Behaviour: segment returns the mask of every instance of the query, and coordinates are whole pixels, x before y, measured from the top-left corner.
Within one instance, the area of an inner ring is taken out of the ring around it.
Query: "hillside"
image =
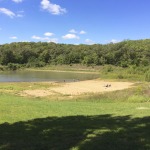
[[[29,67],[40,67],[44,66],[48,64],[67,64],[69,65],[74,64],[97,65],[102,65],[109,64],[117,66],[126,67],[131,66],[129,65],[142,66],[146,66],[150,65],[150,39],[145,39],[143,40],[126,40],[119,43],[111,43],[103,45],[99,44],[89,45],[85,45],[81,44],[81,45],[60,44],[41,42],[36,43],[34,42],[21,42],[8,44],[0,45],[0,64],[3,65],[18,64],[23,65]]]

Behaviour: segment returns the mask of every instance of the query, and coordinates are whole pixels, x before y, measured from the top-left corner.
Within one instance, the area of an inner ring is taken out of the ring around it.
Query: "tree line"
[[[66,44],[61,44],[42,42],[18,42],[7,44],[0,45],[0,64],[3,66],[8,66],[10,67],[15,65],[13,64],[20,65],[27,67],[42,67],[46,65],[53,64],[57,65],[58,64],[67,64],[69,65],[74,64],[97,65],[102,65],[109,64],[117,66],[126,67],[131,66],[129,65],[142,66],[146,66],[150,65],[150,39],[145,39],[143,40],[127,40],[117,43],[112,43],[101,45],[103,44],[86,45],[82,44],[78,45]]]

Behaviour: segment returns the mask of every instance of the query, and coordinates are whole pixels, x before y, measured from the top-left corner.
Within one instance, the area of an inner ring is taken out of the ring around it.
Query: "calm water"
[[[0,82],[31,82],[50,81],[67,82],[71,82],[75,81],[80,80],[80,81],[85,80],[95,79],[99,77],[99,75],[97,74],[82,73],[68,72],[59,72],[43,71],[16,71],[14,72],[0,72]]]

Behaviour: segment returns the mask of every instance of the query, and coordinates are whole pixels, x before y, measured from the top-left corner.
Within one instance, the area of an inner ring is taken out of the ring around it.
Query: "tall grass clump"
[[[150,82],[150,70],[148,70],[145,74],[145,81]]]

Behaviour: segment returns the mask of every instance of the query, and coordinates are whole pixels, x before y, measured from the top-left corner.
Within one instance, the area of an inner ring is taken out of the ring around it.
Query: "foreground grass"
[[[36,118],[42,118],[50,116],[56,116],[60,117],[64,116],[91,115],[107,114],[120,115],[130,115],[134,117],[139,117],[148,116],[150,112],[150,104],[149,102],[141,103],[130,103],[114,102],[108,101],[110,102],[88,101],[66,101],[50,101],[39,98],[27,98],[11,95],[0,94],[0,112],[1,116],[0,119],[0,123],[8,122],[9,123],[13,123],[18,121],[22,121],[29,120]],[[141,108],[146,108],[144,109],[139,109]]]
[[[47,98],[31,98],[21,97],[14,95],[6,93],[1,93],[0,96],[0,150],[69,150],[94,150],[92,149],[103,150],[150,150],[150,104],[148,101],[143,103],[137,102],[122,102],[109,100],[105,101],[101,101],[101,97],[94,101],[95,97],[93,100],[88,99],[87,101],[83,100],[59,101],[51,100],[51,101]],[[103,97],[104,99],[107,97]]]

